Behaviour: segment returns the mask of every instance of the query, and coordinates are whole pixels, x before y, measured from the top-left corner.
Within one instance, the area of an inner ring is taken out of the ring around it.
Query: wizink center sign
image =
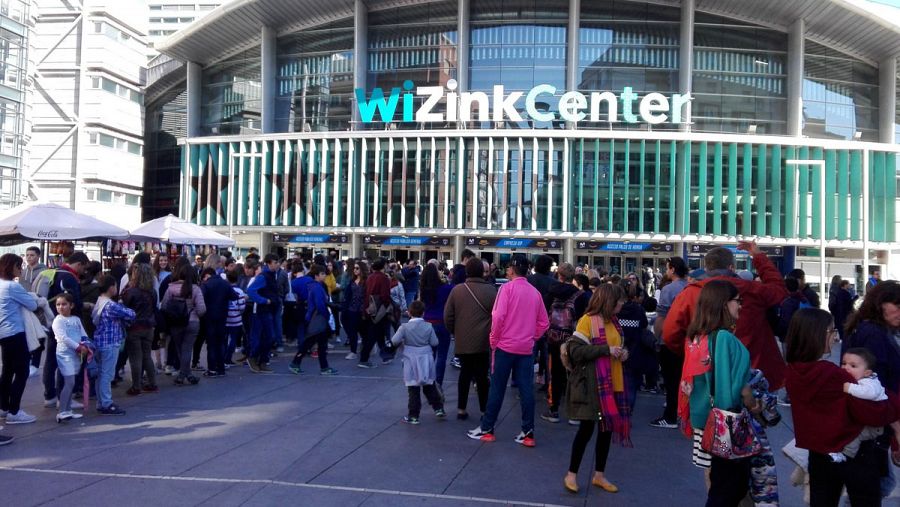
[[[526,120],[517,105],[524,96],[524,113],[530,120],[545,122],[561,119],[568,122],[584,121],[617,123],[621,119],[624,123],[681,124],[690,122],[691,94],[674,94],[670,97],[656,92],[640,96],[630,87],[625,87],[618,95],[610,91],[585,93],[570,90],[557,97],[557,88],[548,84],[537,85],[528,92],[516,91],[506,93],[504,85],[495,85],[491,94],[484,92],[456,92],[458,85],[455,80],[449,80],[446,86],[430,86],[416,87],[412,81],[406,80],[402,88],[393,88],[387,96],[382,88],[375,88],[368,97],[363,89],[355,89],[358,110],[362,123],[381,122],[426,122],[511,121],[518,122]],[[417,109],[415,103],[421,104]]]

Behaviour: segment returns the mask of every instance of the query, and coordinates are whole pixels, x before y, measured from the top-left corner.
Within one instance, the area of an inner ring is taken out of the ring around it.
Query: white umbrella
[[[168,215],[142,224],[132,231],[130,239],[137,241],[155,241],[171,243],[182,245],[206,245],[222,247],[228,247],[236,244],[233,239],[172,215]]]
[[[19,206],[4,213],[0,219],[0,244],[11,245],[34,240],[42,241],[124,239],[128,237],[128,231],[124,229],[93,217],[56,204],[31,202]]]

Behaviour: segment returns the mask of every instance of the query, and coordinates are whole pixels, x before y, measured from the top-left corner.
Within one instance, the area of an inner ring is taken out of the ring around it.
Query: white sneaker
[[[32,423],[36,421],[36,417],[27,413],[23,410],[19,410],[18,414],[8,414],[6,418],[6,424],[23,424]]]
[[[29,366],[29,372],[30,370],[29,377],[31,378],[36,377],[40,371],[39,368],[33,366]]]
[[[359,358],[358,354],[354,353],[350,352],[352,353],[348,353],[345,357],[346,360],[355,360]]]
[[[49,408],[53,408],[57,406],[58,399],[55,396],[54,398],[47,400],[44,401],[44,407]]]
[[[73,399],[70,403],[70,408],[73,410],[79,409],[83,409],[84,407],[85,406],[81,403]]]

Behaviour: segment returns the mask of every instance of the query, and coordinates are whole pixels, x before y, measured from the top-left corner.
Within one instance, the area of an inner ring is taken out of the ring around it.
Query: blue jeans
[[[273,314],[268,312],[261,312],[253,315],[250,336],[250,352],[249,357],[257,359],[260,364],[268,364],[270,350],[274,342],[274,327]]]
[[[273,328],[273,342],[275,347],[279,347],[283,345],[283,325],[284,305],[279,303],[275,308],[272,320]]]
[[[94,360],[98,362],[99,368],[99,377],[96,385],[97,395],[97,408],[107,408],[113,404],[111,387],[111,383],[115,374],[116,366],[119,354],[119,346],[115,345],[96,349],[94,353]]]
[[[519,390],[522,415],[522,431],[527,433],[534,430],[534,416],[535,402],[533,390],[533,354],[522,355],[509,353],[497,348],[493,354],[493,364],[490,389],[486,411],[482,416],[481,427],[483,431],[492,431],[494,427],[504,400],[507,383],[511,372]]]
[[[405,292],[405,296],[407,307],[414,301],[416,300],[416,298],[418,291],[414,289],[415,290],[407,291]]]
[[[451,336],[444,324],[438,323],[432,323],[433,328],[438,339],[439,343],[436,349],[436,382],[442,386],[443,381],[445,374],[447,359],[451,340]]]
[[[237,346],[243,334],[243,326],[236,326],[232,327],[226,327],[226,335],[227,339],[225,355],[225,362],[230,364]]]

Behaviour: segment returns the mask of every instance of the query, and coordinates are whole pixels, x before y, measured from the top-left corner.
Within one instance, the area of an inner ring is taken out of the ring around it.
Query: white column
[[[566,87],[566,91],[572,91],[577,89],[578,85],[577,77],[578,67],[579,41],[580,12],[581,0],[569,0],[569,9],[567,39]],[[566,122],[566,128],[571,129],[576,129],[576,122]]]
[[[202,88],[201,84],[202,76],[202,70],[200,64],[193,62],[187,62],[187,134],[188,138],[196,137],[200,136],[201,116],[201,96]]]
[[[802,96],[804,73],[805,33],[805,21],[801,18],[794,21],[790,27],[788,38],[787,98],[787,135],[798,137],[802,135],[802,122],[803,100]]]
[[[275,123],[274,119],[275,113],[276,79],[277,74],[276,67],[276,51],[277,39],[275,30],[267,26],[263,26],[261,30],[261,76],[262,98],[261,112],[262,124],[262,133],[271,133],[275,132]]]
[[[368,61],[367,54],[368,13],[366,3],[362,0],[356,0],[354,8],[354,50],[353,54],[354,60],[354,89],[359,89],[366,90]],[[352,115],[351,124],[353,129],[361,129],[359,111],[356,105],[356,99],[355,95],[351,98],[352,110]]]
[[[692,92],[693,45],[695,0],[682,0],[681,5],[680,35],[679,70],[679,93],[683,95],[688,94]],[[690,124],[686,122],[681,125],[681,130],[686,131],[690,131]],[[689,102],[688,108],[692,107]]]
[[[469,24],[470,0],[458,0],[458,30],[457,55],[457,77],[458,87],[457,92],[461,92],[468,91],[469,79],[469,42],[470,28]]]
[[[862,156],[862,186],[862,228],[863,254],[863,282],[861,286],[857,288],[860,294],[864,294],[867,280],[870,275],[869,270],[870,259],[869,236],[869,200],[870,196],[869,187],[869,169],[870,153],[868,149],[863,149]]]
[[[562,240],[563,247],[562,254],[561,262],[568,262],[574,265],[575,263],[575,239],[571,238],[567,238]]]
[[[879,65],[879,142],[884,143],[893,144],[895,140],[895,135],[894,128],[896,109],[896,89],[897,59],[894,57],[888,57],[881,61]]]

